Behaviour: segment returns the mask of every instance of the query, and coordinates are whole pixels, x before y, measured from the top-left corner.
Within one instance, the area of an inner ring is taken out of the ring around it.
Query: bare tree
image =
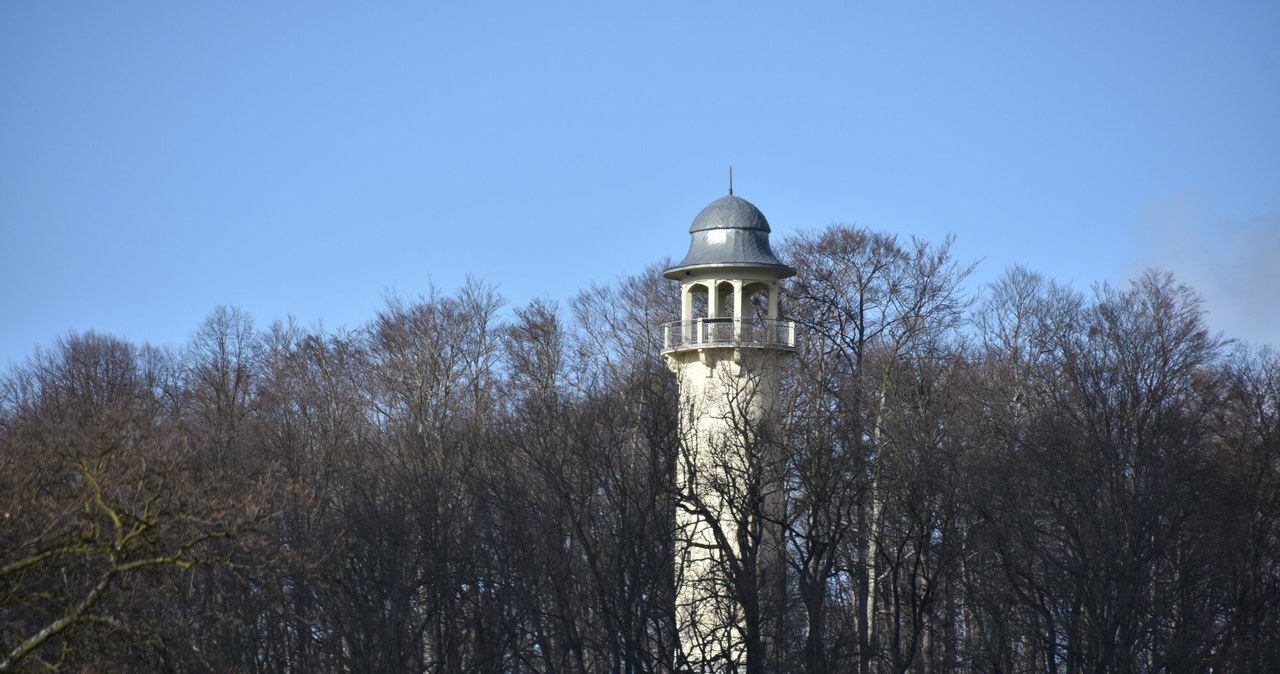
[[[72,334],[48,352],[41,352],[5,380],[0,453],[7,468],[3,493],[4,531],[0,569],[0,670],[100,666],[128,669],[157,666],[196,655],[174,651],[179,642],[167,621],[174,616],[174,579],[208,567],[234,564],[242,543],[270,514],[265,496],[271,488],[265,482],[245,493],[229,494],[220,481],[203,479],[195,469],[195,457],[163,418],[157,392],[162,386],[162,359],[156,352],[93,333]]]
[[[195,331],[183,360],[185,367],[183,389],[187,399],[182,402],[186,408],[181,418],[188,429],[189,441],[203,445],[198,447],[201,460],[213,470],[225,469],[237,456],[237,447],[251,413],[255,387],[253,381],[259,370],[260,342],[251,317],[240,309],[223,305],[216,308]]]
[[[807,487],[796,501],[798,566],[811,635],[826,634],[827,594],[832,579],[849,579],[856,607],[854,643],[860,671],[867,672],[880,653],[878,626],[879,595],[886,498],[879,484],[889,463],[885,436],[894,378],[914,361],[928,361],[960,326],[967,303],[959,288],[974,266],[957,263],[950,255],[951,237],[936,247],[917,239],[904,246],[895,237],[855,227],[833,225],[817,235],[800,235],[784,243],[783,250],[799,273],[788,289],[788,310],[804,327],[810,341],[801,357],[801,373],[814,381],[794,389],[813,398],[797,400],[797,410],[809,410],[798,428],[811,429],[834,417],[845,435],[833,438],[828,430],[805,430],[798,438],[818,441],[811,447],[795,447],[796,484]],[[821,672],[833,665],[815,635],[805,648],[810,667]]]
[[[1181,588],[1185,619],[1169,626],[1164,660],[1173,671],[1180,659],[1216,670],[1258,673],[1280,669],[1280,357],[1270,348],[1253,351],[1241,348],[1231,355],[1222,377],[1222,395],[1210,421],[1215,448],[1211,459],[1222,475],[1205,494],[1212,507],[1200,523],[1203,533],[1191,542],[1207,561],[1189,579]]]
[[[1179,621],[1162,587],[1178,581],[1177,542],[1186,535],[1201,501],[1200,486],[1209,477],[1205,388],[1219,354],[1220,342],[1205,331],[1198,297],[1167,274],[1149,272],[1124,292],[1101,286],[1075,329],[1059,332],[1059,379],[1041,381],[1049,403],[1039,410],[1020,450],[1012,489],[1006,490],[1000,524],[1008,530],[999,538],[1011,587],[1036,617],[1041,641],[1037,666],[1053,671],[1151,671],[1161,646],[1160,624]]]

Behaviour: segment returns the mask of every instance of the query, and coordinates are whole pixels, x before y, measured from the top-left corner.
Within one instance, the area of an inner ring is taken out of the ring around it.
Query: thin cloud
[[[1134,236],[1135,248],[1130,257],[1128,276],[1133,277],[1144,268],[1155,267],[1169,270],[1180,280],[1194,287],[1204,299],[1211,327],[1243,341],[1280,345],[1280,213],[1268,213],[1245,219],[1225,217],[1196,193],[1184,192],[1151,205],[1140,217]]]

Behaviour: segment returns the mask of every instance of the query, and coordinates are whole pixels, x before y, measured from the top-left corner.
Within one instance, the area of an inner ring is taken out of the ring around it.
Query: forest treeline
[[[679,316],[679,290],[657,267],[568,299],[510,307],[484,282],[387,303],[366,326],[332,332],[279,321],[262,330],[236,308],[216,308],[182,349],[158,349],[95,333],[71,333],[10,368],[0,381],[0,671],[644,673],[672,671],[679,661],[673,594],[674,473],[680,445],[677,382],[661,359],[656,326]],[[780,408],[761,434],[785,460],[786,601],[775,616],[779,669],[798,672],[1280,672],[1280,361],[1270,349],[1239,346],[1208,331],[1197,295],[1168,274],[1150,271],[1123,288],[1100,286],[1085,294],[1016,266],[973,298],[963,293],[970,266],[953,259],[949,242],[907,241],[858,227],[836,225],[785,240],[780,250],[799,273],[784,284],[783,313],[800,325],[801,343],[784,376]]]

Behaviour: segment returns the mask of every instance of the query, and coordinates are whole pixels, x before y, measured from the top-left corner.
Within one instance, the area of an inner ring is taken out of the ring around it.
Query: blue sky
[[[1213,326],[1236,338],[1280,342],[1280,2],[969,3],[585,3],[113,3],[0,2],[0,368],[72,329],[105,331],[139,342],[180,346],[216,304],[233,304],[251,313],[261,327],[290,314],[306,325],[356,328],[375,315],[388,291],[412,298],[433,284],[449,292],[471,274],[497,285],[513,305],[540,296],[563,301],[593,282],[607,283],[688,248],[687,226],[702,207],[725,193],[729,164],[735,167],[735,193],[760,206],[779,235],[839,221],[937,241],[952,231],[961,259],[982,259],[973,288],[1017,262],[1082,289],[1097,281],[1123,283],[1151,264],[1168,269],[1205,295]]]

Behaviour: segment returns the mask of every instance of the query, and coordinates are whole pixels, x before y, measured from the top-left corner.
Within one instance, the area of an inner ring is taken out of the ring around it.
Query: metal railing
[[[663,352],[694,348],[737,346],[762,347],[796,350],[796,330],[794,321],[788,320],[757,318],[740,319],[732,318],[702,318],[688,321],[675,321],[662,325]]]

